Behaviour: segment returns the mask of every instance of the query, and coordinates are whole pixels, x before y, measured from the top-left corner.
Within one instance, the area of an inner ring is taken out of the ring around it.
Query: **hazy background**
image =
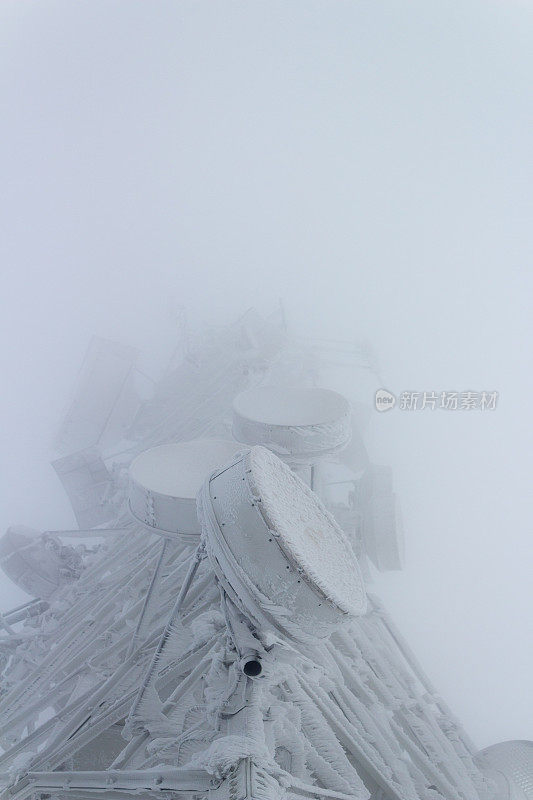
[[[175,343],[177,306],[185,305],[192,320],[224,322],[253,305],[268,312],[282,296],[294,330],[372,341],[380,354],[385,386],[392,390],[499,390],[499,409],[489,413],[442,412],[374,414],[369,442],[375,460],[392,464],[404,509],[408,558],[405,572],[381,576],[376,586],[434,681],[480,746],[505,738],[533,738],[532,646],[531,415],[531,237],[533,6],[529,0],[390,1],[160,0],[2,0],[0,7],[0,132],[2,425],[0,522],[52,528],[73,523],[68,504],[49,464],[49,445],[92,333],[141,346],[145,370],[156,374]],[[23,594],[4,581],[1,607],[13,606]]]

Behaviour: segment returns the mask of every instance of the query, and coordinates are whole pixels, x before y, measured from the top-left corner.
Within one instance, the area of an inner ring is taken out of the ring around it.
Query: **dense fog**
[[[393,466],[406,529],[407,563],[402,572],[377,575],[375,586],[437,687],[480,747],[504,739],[531,738],[533,651],[532,643],[531,418],[531,154],[533,5],[527,0],[366,1],[116,0],[4,0],[0,7],[2,290],[2,530],[14,522],[48,530],[74,524],[67,500],[50,464],[51,442],[92,334],[131,343],[141,349],[143,371],[157,377],[174,347],[182,307],[192,327],[226,323],[251,306],[267,314],[282,300],[291,330],[302,335],[371,342],[379,356],[382,385],[399,396],[402,391],[498,391],[497,408],[485,411],[372,411],[366,442],[375,461]],[[20,603],[25,595],[2,576],[1,609]]]

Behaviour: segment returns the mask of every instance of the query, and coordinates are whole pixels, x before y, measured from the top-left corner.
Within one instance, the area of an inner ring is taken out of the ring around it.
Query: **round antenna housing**
[[[236,397],[233,403],[233,434],[237,440],[251,445],[262,444],[280,455],[303,459],[336,451],[346,446],[351,437],[351,408],[347,399],[333,390],[318,388],[297,388],[270,386],[260,386],[243,392]]]
[[[152,448],[138,455],[130,465],[129,508],[135,519],[164,537],[183,540],[186,536],[196,541],[201,533],[196,513],[196,495],[206,477],[214,470],[233,460],[240,447],[234,442],[218,439],[200,439],[192,441],[167,444]]]

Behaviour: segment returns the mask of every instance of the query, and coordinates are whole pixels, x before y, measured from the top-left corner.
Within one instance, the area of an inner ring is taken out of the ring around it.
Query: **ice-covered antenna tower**
[[[0,656],[3,666],[0,700],[0,768],[3,799],[74,800],[104,799],[277,800],[303,798],[353,800],[532,800],[532,743],[502,743],[479,755],[426,676],[380,602],[369,591],[369,560],[379,569],[401,569],[402,541],[390,470],[371,463],[359,424],[360,408],[324,383],[335,362],[350,363],[368,375],[363,348],[291,339],[279,314],[266,319],[251,310],[233,325],[191,338],[182,362],[167,369],[148,400],[135,396],[135,353],[130,347],[94,340],[57,439],[59,451],[54,467],[69,496],[79,529],[39,532],[20,526],[10,528],[0,543],[0,559],[5,572],[34,598],[0,617]]]

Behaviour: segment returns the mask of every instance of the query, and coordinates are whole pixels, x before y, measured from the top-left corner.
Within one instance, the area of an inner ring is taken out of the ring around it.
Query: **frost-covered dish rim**
[[[287,555],[301,570],[306,580],[341,610],[349,614],[360,615],[366,611],[366,594],[363,577],[356,557],[346,536],[317,496],[286,464],[267,448],[258,445],[250,449],[246,456],[249,483],[252,493],[260,499],[258,506],[268,528],[275,533],[279,545]]]

